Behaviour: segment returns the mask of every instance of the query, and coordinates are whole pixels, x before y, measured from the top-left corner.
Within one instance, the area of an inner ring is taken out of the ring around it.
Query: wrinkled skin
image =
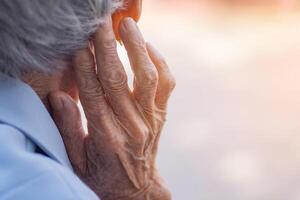
[[[53,117],[61,133],[71,162],[77,175],[104,200],[170,200],[171,196],[158,171],[155,163],[160,136],[165,120],[168,99],[175,86],[175,82],[163,57],[150,45],[145,42],[134,20],[130,18],[124,19],[120,25],[119,33],[128,55],[134,75],[134,88],[132,92],[128,86],[126,73],[118,56],[116,48],[116,42],[111,18],[109,16],[105,22],[94,35],[93,48],[79,50],[74,57],[74,63],[75,78],[79,91],[79,95],[88,123],[88,134],[84,133],[79,110],[76,104],[68,94],[61,92],[53,92],[49,98],[52,109]]]

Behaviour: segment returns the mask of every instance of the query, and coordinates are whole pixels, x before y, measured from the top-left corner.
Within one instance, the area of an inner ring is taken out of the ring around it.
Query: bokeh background
[[[300,1],[296,0],[144,0],[144,11],[140,24],[146,39],[152,43],[165,55],[173,72],[177,79],[177,88],[170,102],[168,120],[162,139],[158,163],[160,169],[172,191],[174,200],[300,200],[300,10]],[[124,62],[129,66],[124,50],[120,46],[120,53]]]

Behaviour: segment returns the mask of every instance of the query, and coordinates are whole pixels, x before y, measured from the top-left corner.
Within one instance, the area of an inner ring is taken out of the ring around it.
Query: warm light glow
[[[159,159],[159,167],[172,189],[174,200],[188,199],[193,200],[295,200],[299,200],[300,160],[300,24],[299,1],[293,0],[234,0],[153,0],[144,2],[143,15],[139,24],[142,28],[146,40],[152,42],[167,58],[171,68],[177,79],[177,88],[170,103],[168,122],[163,133]],[[119,52],[128,72],[131,72],[124,48],[120,47]],[[129,77],[132,83],[132,72]]]

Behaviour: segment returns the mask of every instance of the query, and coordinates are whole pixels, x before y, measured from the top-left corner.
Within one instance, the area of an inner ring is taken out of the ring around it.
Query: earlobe
[[[119,29],[119,25],[123,18],[124,19],[126,17],[130,17],[134,19],[136,21],[138,21],[140,18],[142,10],[142,0],[124,0],[124,7],[114,12],[112,16],[113,23],[113,27],[116,37],[117,40],[120,40]]]

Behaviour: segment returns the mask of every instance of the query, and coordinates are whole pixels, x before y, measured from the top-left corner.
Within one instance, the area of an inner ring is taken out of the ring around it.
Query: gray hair
[[[71,57],[76,49],[82,48],[86,46],[90,37],[96,30],[105,15],[110,14],[116,9],[122,6],[122,0],[0,0],[0,72],[13,76],[18,76],[20,73],[34,70],[35,71],[51,72],[64,67],[70,62]]]

